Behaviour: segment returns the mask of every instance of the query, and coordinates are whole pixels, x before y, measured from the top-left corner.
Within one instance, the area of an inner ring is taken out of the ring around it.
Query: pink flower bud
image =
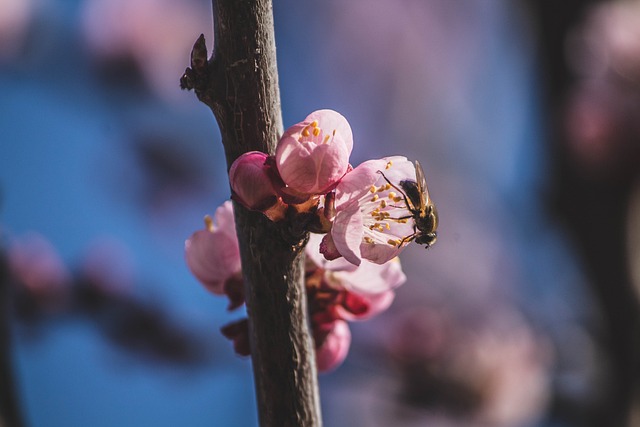
[[[233,199],[249,209],[260,211],[265,211],[277,203],[278,199],[278,195],[274,187],[273,180],[273,176],[267,161],[269,155],[257,151],[253,151],[243,154],[235,160],[230,169],[229,174],[230,183],[233,191]]]
[[[316,345],[316,361],[319,372],[326,372],[337,368],[344,360],[347,356],[351,341],[351,334],[347,322],[340,320],[334,322],[315,325],[313,333]]]
[[[304,121],[294,125],[287,129],[276,148],[276,163],[279,173],[283,180],[288,186],[296,191],[307,194],[323,194],[332,189],[337,184],[347,171],[349,166],[349,158],[353,144],[353,138],[351,129],[346,119],[338,113],[332,110],[319,110],[309,115]]]

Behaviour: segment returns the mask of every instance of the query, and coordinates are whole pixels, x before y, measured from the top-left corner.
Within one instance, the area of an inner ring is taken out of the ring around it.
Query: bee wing
[[[419,162],[416,159],[415,163],[416,181],[420,196],[420,200],[421,204],[420,205],[423,209],[430,203],[430,199],[428,189],[424,172]]]

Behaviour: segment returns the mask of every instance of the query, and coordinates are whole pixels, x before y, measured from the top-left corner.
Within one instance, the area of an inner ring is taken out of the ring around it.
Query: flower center
[[[411,214],[407,208],[405,200],[403,196],[399,196],[395,191],[390,191],[394,188],[389,182],[384,182],[377,186],[372,184],[368,191],[359,201],[360,209],[363,217],[364,233],[363,242],[370,244],[386,244],[395,247],[403,246],[408,243],[406,237],[412,234],[412,226],[408,224]],[[392,162],[386,164],[386,171],[392,167]]]
[[[314,120],[313,122],[303,128],[297,141],[301,143],[306,142],[311,142],[317,144],[325,144],[329,142],[336,134],[335,128],[332,133],[325,135],[322,129],[318,125],[318,121]]]

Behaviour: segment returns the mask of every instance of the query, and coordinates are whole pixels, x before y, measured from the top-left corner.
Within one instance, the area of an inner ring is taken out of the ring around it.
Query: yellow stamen
[[[385,226],[387,230],[390,230],[390,225],[387,221],[387,223],[385,223]]]
[[[370,189],[368,190],[372,193],[375,193],[377,191],[377,187],[375,185],[371,185]]]
[[[207,215],[204,217],[205,227],[208,231],[213,232],[215,229],[212,217],[209,215]]]
[[[402,197],[397,196],[399,197],[395,197],[394,196],[393,201],[397,203],[398,202],[402,201]]]
[[[390,183],[386,183],[384,187],[386,189],[384,190],[389,190],[391,188],[391,184]]]
[[[389,161],[386,165],[385,169],[387,170],[391,168],[392,164],[392,161]]]
[[[318,127],[318,122],[319,121],[315,120],[310,124],[311,127],[316,128]]]
[[[307,137],[310,135],[308,128],[309,127],[305,127],[302,132],[302,136]]]
[[[387,242],[389,245],[394,246],[394,247],[399,246],[400,242],[399,240],[389,239]]]
[[[380,197],[376,194],[375,193],[371,200],[373,202],[377,201],[379,198]]]
[[[380,204],[380,208],[384,209],[385,207],[386,209],[387,204],[388,203],[384,200],[381,200]]]
[[[394,200],[395,196],[396,198],[396,193],[392,191],[390,193],[389,191],[388,197],[389,199]]]
[[[363,240],[366,242],[364,243],[373,243],[373,239],[371,237],[365,236]]]
[[[313,130],[313,134],[314,136],[318,136],[320,133],[320,129],[316,127],[314,127]]]
[[[324,138],[323,143],[325,143],[325,144],[329,141],[330,137],[330,135],[326,135]]]

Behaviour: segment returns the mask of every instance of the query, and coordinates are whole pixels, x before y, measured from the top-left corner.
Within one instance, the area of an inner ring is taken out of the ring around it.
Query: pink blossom
[[[305,281],[312,333],[315,341],[317,365],[320,372],[336,368],[344,360],[349,348],[351,337],[346,321],[365,320],[387,309],[394,299],[394,289],[402,284],[406,279],[398,260],[394,259],[381,265],[363,259],[359,267],[342,258],[327,261],[319,252],[321,235],[311,234],[306,250],[307,259]],[[187,263],[195,276],[214,294],[226,294],[230,300],[230,308],[235,308],[244,302],[242,287],[240,259],[231,202],[227,202],[216,211],[215,222],[210,219],[206,220],[207,228],[193,234],[185,246]],[[225,336],[233,341],[237,354],[245,355],[249,353],[247,319],[224,326],[222,331]]]
[[[326,260],[319,252],[318,247],[322,238],[316,234],[311,234],[305,251],[307,259],[307,271],[312,269],[319,268],[323,271],[323,277],[329,286],[338,289],[343,289],[354,293],[372,297],[394,289],[406,281],[406,277],[402,270],[399,259],[395,258],[384,264],[374,263],[364,259],[358,267],[342,257],[335,260]],[[381,301],[385,298],[376,300]]]
[[[33,295],[51,308],[57,308],[66,296],[71,280],[71,276],[57,251],[49,241],[39,234],[35,233],[30,233],[12,241],[8,250],[8,265],[13,276]]]
[[[4,57],[10,58],[19,53],[27,40],[30,25],[34,20],[37,11],[35,9],[38,4],[35,0],[3,0],[0,4],[0,60]]]
[[[314,328],[314,339],[316,343],[316,359],[317,367],[320,372],[326,372],[337,368],[344,360],[347,356],[351,341],[351,335],[350,330],[346,322],[341,320],[335,322],[324,324],[317,328]]]
[[[349,158],[353,145],[353,138],[350,126],[343,116],[332,110],[320,110],[311,114],[303,121],[288,128],[277,145],[275,158],[278,170],[285,183],[295,191],[306,194],[324,194],[336,185],[346,172],[349,166]]]
[[[263,212],[271,219],[275,221],[282,218],[286,207],[279,197],[276,189],[282,185],[276,172],[269,163],[267,154],[257,151],[252,151],[239,156],[232,165],[229,172],[229,178],[233,193],[233,199],[249,209]]]
[[[409,242],[408,238],[414,233],[414,223],[403,196],[397,187],[402,180],[416,180],[415,165],[402,156],[395,156],[364,162],[346,175],[336,187],[336,214],[333,224],[330,238],[338,253],[348,261],[359,266],[364,258],[378,264],[382,264],[396,257]]]
[[[321,349],[323,341],[316,336],[329,328],[337,321],[355,321],[368,319],[387,309],[395,298],[394,289],[402,284],[406,278],[397,259],[382,265],[375,264],[364,260],[360,266],[355,266],[342,258],[331,261],[324,259],[318,252],[318,244],[321,239],[318,235],[312,234],[306,250],[307,259],[306,270],[306,282],[309,312],[317,349]],[[336,351],[348,351],[348,345],[341,341],[341,346],[332,348]],[[332,347],[323,348],[325,358]]]
[[[232,203],[228,201],[217,209],[214,218],[207,216],[205,220],[206,229],[195,232],[185,243],[185,256],[187,264],[194,276],[211,292],[218,295],[225,295],[225,283],[233,280],[241,271],[241,265],[238,242],[235,230],[235,223],[233,215]]]

